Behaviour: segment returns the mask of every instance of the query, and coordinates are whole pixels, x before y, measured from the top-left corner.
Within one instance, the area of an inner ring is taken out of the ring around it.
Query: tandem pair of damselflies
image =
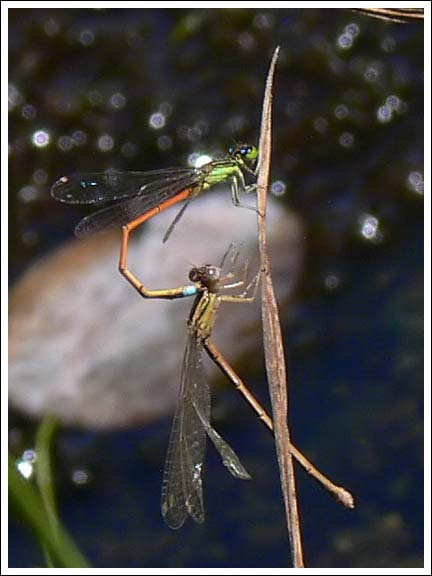
[[[231,474],[239,479],[249,479],[250,476],[231,447],[218,433],[210,423],[211,401],[210,389],[203,369],[203,354],[204,350],[241,393],[267,427],[272,431],[273,425],[271,418],[231,367],[212,340],[211,336],[217,313],[222,302],[249,303],[255,299],[259,278],[259,273],[247,284],[247,263],[240,278],[236,279],[235,269],[239,253],[232,244],[225,254],[219,267],[209,264],[192,268],[188,278],[194,283],[169,289],[151,290],[140,284],[140,292],[144,297],[172,299],[196,295],[188,322],[188,333],[182,368],[180,389],[168,447],[162,486],[162,514],[165,521],[171,528],[180,528],[188,516],[198,523],[204,522],[204,511],[202,481],[207,437],[211,440]],[[341,487],[336,485],[320,472],[292,443],[289,450],[304,469],[336,497],[341,503],[350,508],[354,506],[351,494]],[[230,293],[235,287],[243,290],[237,294]],[[225,262],[230,262],[230,268],[224,272]]]
[[[171,299],[197,295],[189,320],[188,340],[184,356],[180,392],[169,445],[162,490],[162,513],[167,524],[174,528],[180,527],[189,514],[197,523],[204,520],[202,488],[202,471],[204,460],[206,435],[210,438],[220,454],[225,465],[234,476],[245,479],[249,476],[234,451],[210,425],[210,391],[202,369],[202,355],[204,349],[243,395],[264,423],[272,430],[273,426],[271,419],[227,362],[210,338],[217,310],[221,302],[249,302],[253,300],[258,282],[258,276],[238,295],[226,294],[226,290],[245,285],[245,278],[233,282],[233,270],[223,276],[221,267],[209,265],[192,268],[190,278],[195,284],[170,289],[148,290],[126,267],[129,236],[134,229],[158,213],[181,201],[187,201],[164,236],[166,240],[191,200],[202,192],[221,182],[230,182],[233,204],[240,206],[239,190],[251,191],[256,185],[246,185],[245,174],[255,175],[253,168],[257,162],[257,149],[252,146],[243,145],[230,149],[228,157],[210,162],[199,168],[174,168],[149,172],[100,173],[63,177],[55,183],[51,191],[54,198],[66,203],[96,205],[111,204],[84,218],[75,229],[77,236],[86,236],[108,227],[122,225],[122,239],[119,267],[121,272],[143,297]],[[291,452],[304,468],[344,504],[353,507],[353,497],[341,487],[335,485],[313,466],[294,446],[290,445]],[[239,253],[227,259],[234,264]],[[254,293],[249,297],[248,292],[255,283]],[[228,258],[226,253],[223,262]]]

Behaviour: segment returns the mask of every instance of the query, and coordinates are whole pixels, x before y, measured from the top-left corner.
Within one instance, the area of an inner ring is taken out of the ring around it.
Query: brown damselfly
[[[232,368],[211,339],[212,332],[218,309],[222,302],[249,303],[255,300],[260,274],[256,274],[247,284],[247,262],[243,268],[243,272],[236,281],[235,272],[239,252],[231,245],[225,254],[219,267],[210,264],[191,268],[189,278],[194,284],[159,290],[149,290],[133,277],[135,287],[145,298],[161,298],[172,299],[195,295],[195,300],[189,317],[187,342],[184,354],[178,399],[168,447],[162,485],[162,514],[166,523],[172,528],[180,528],[188,516],[198,523],[204,522],[204,511],[202,481],[207,436],[211,440],[231,474],[239,479],[250,479],[249,475],[234,451],[210,424],[211,400],[210,389],[203,369],[203,354],[204,350],[230,380],[269,429],[273,431],[273,424],[270,417]],[[318,481],[343,504],[351,509],[354,505],[352,495],[341,487],[336,485],[317,469],[292,443],[290,449],[293,456],[306,471]],[[241,288],[242,292],[235,294],[229,292],[235,288]],[[230,268],[225,274],[224,269],[228,261]]]

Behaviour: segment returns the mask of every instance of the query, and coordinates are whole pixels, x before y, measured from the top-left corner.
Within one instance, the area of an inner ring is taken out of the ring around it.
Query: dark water
[[[306,265],[295,307],[283,317],[291,386],[291,413],[295,440],[330,476],[354,492],[358,504],[355,511],[344,511],[299,471],[298,480],[306,559],[308,566],[387,567],[422,566],[423,555],[423,24],[397,25],[338,10],[10,10],[9,31],[10,115],[9,195],[10,275],[12,282],[40,257],[71,234],[80,213],[55,203],[49,198],[49,185],[63,173],[107,168],[134,169],[185,164],[190,152],[224,150],[234,139],[252,142],[257,138],[263,84],[272,49],[280,43],[282,51],[276,77],[273,178],[282,181],[287,192],[279,199],[300,214],[305,224]],[[226,415],[218,425],[236,447],[255,480],[242,484],[231,479],[211,452],[206,472],[206,524],[201,527],[189,525],[174,533],[163,525],[159,512],[160,470],[169,432],[169,421],[141,430],[101,434],[65,430],[59,436],[58,483],[60,516],[94,566],[129,567],[152,566],[286,566],[290,563],[271,439],[248,413],[239,410],[228,389],[215,400]],[[36,566],[42,562],[38,548],[29,541],[27,533],[12,518],[10,536],[10,566]],[[73,469],[87,469],[92,481],[80,487],[70,479]],[[250,374],[246,380],[265,398],[262,378]],[[12,417],[12,422],[28,431],[32,425]]]

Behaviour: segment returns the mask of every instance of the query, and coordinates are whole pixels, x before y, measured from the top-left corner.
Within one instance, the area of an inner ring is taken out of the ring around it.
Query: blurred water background
[[[358,506],[353,512],[341,509],[299,470],[298,485],[307,566],[321,567],[403,567],[423,565],[423,24],[404,25],[372,19],[347,10],[319,9],[43,9],[9,10],[9,263],[13,322],[24,302],[34,306],[27,322],[33,322],[41,297],[59,283],[72,281],[76,298],[87,281],[88,261],[97,266],[98,250],[72,261],[57,262],[50,275],[40,274],[36,286],[28,280],[59,247],[71,240],[70,250],[87,250],[73,239],[73,228],[85,211],[55,203],[49,195],[50,186],[61,175],[77,171],[144,170],[187,164],[191,154],[222,152],[234,141],[256,142],[265,76],[272,51],[278,43],[282,48],[275,81],[272,190],[279,213],[274,222],[295,218],[285,244],[279,235],[275,257],[277,262],[276,289],[282,295],[281,310],[289,371],[292,431],[296,444],[334,479],[354,492]],[[249,484],[233,481],[210,449],[205,476],[206,523],[201,527],[189,523],[177,533],[164,526],[159,509],[161,474],[170,426],[169,409],[150,408],[144,416],[91,429],[74,411],[58,434],[55,464],[60,517],[94,567],[188,566],[281,567],[290,563],[272,439],[231,389],[220,385],[214,392],[213,420],[241,456],[253,479]],[[10,447],[18,461],[31,448],[38,417],[48,408],[35,369],[10,386],[24,386],[23,403],[14,401],[10,414]],[[257,395],[266,403],[258,324],[253,328],[255,347],[237,349],[223,338],[219,344]],[[183,346],[184,327],[170,325],[170,313],[160,320],[161,341],[151,352],[152,364],[164,367],[156,383],[176,388],[181,357],[165,352],[163,341],[171,331]],[[43,564],[42,554],[23,526],[12,516],[9,540],[10,567],[29,567]],[[177,284],[185,279],[190,257],[174,237],[146,266],[163,274],[168,251],[178,255]],[[226,221],[200,199],[196,201],[193,218],[177,227],[186,236],[195,217],[204,220],[203,237],[207,220]],[[11,367],[29,351],[22,349],[31,328],[20,323],[11,352]],[[69,297],[57,305],[65,313],[74,306],[74,320],[79,327],[93,311]],[[49,361],[49,330],[32,323],[33,331],[41,330],[38,367]],[[117,304],[111,323],[103,329],[115,348],[116,326],[128,311]],[[223,253],[233,231],[221,226],[218,252]],[[113,257],[112,282],[129,295],[132,291],[119,277]],[[228,193],[213,192],[230,211],[245,212],[231,207]],[[99,249],[117,251],[117,236]],[[96,412],[102,396],[95,396],[88,408]],[[147,337],[137,343],[145,358]],[[25,399],[30,397],[37,409],[29,411]],[[92,347],[92,333],[89,328],[85,346]],[[98,335],[98,317],[90,323]],[[151,329],[158,338],[157,317]],[[164,231],[157,229],[158,245]],[[188,305],[180,313],[183,323]]]

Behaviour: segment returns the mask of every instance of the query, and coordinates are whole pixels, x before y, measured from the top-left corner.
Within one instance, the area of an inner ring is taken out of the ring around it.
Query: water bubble
[[[72,134],[72,137],[74,144],[78,146],[83,145],[87,143],[87,135],[83,130],[77,129],[79,130],[75,130]]]
[[[314,120],[313,125],[314,129],[318,132],[322,134],[326,132],[328,128],[328,120],[323,117],[319,117]]]
[[[37,458],[36,451],[33,449],[27,449],[23,452],[22,456],[22,460],[26,461],[27,462],[35,462]]]
[[[396,95],[392,94],[386,98],[385,104],[394,111],[398,113],[398,114],[402,114],[407,111],[406,110],[407,108],[407,104]]]
[[[378,65],[376,64],[370,64],[366,69],[364,73],[364,77],[368,82],[372,83],[377,81],[380,75],[380,70]]]
[[[173,145],[173,141],[171,137],[167,135],[161,135],[157,140],[157,144],[160,150],[165,151],[170,149]]]
[[[67,135],[63,135],[58,138],[57,145],[59,149],[65,152],[69,151],[70,150],[74,147],[74,142],[72,138]]]
[[[389,107],[394,110],[396,110],[399,104],[399,98],[395,95],[391,95],[386,98],[385,104]]]
[[[79,42],[84,46],[89,46],[93,44],[95,37],[94,33],[92,30],[88,29],[83,29],[79,34]]]
[[[270,191],[273,195],[278,197],[284,195],[286,191],[286,183],[281,180],[277,180],[271,184]]]
[[[423,174],[419,171],[412,171],[408,176],[407,181],[409,188],[414,192],[420,195],[424,195],[424,187]]]
[[[360,28],[358,24],[354,22],[350,22],[345,28],[345,33],[353,37],[354,38],[358,36],[360,32]]]
[[[37,109],[34,105],[27,104],[22,107],[21,112],[22,117],[26,119],[27,120],[31,120],[35,118],[37,114]]]
[[[325,288],[329,291],[333,291],[337,289],[339,287],[340,283],[340,277],[335,274],[329,274],[325,277],[324,282],[324,284]]]
[[[150,128],[152,128],[156,130],[159,130],[165,127],[166,121],[165,115],[160,112],[156,112],[152,114],[151,115],[149,119],[149,124]]]
[[[353,146],[354,142],[354,136],[352,133],[348,132],[344,132],[339,138],[339,143],[342,147],[346,148],[350,148]]]
[[[199,130],[194,126],[195,127],[189,127],[187,133],[187,139],[192,142],[197,142],[201,137],[201,131]]]
[[[114,139],[111,135],[107,134],[104,134],[99,137],[97,141],[97,145],[100,150],[104,152],[107,152],[113,149],[114,145]]]
[[[44,23],[43,27],[45,32],[47,36],[52,37],[53,37],[59,33],[60,27],[58,23],[55,19],[51,18],[48,18]]]
[[[380,239],[379,220],[374,216],[370,214],[363,214],[359,219],[360,230],[361,236],[365,239],[369,241],[375,241]]]
[[[415,191],[420,195],[424,195],[424,182],[422,181],[417,184],[416,189]]]
[[[251,33],[247,32],[242,32],[238,37],[238,43],[240,47],[244,52],[248,52],[252,50],[255,46],[256,45],[256,41],[254,37]]]
[[[90,475],[86,470],[82,469],[77,469],[73,471],[72,476],[72,482],[77,485],[83,485],[88,484],[88,483],[90,479]]]
[[[39,193],[36,187],[31,185],[26,185],[19,190],[18,195],[19,199],[23,202],[25,203],[29,203],[37,199],[39,195]]]
[[[347,50],[351,48],[353,45],[353,37],[352,35],[347,33],[343,33],[338,37],[337,42],[339,48],[343,50]]]
[[[111,95],[109,100],[109,104],[111,108],[115,110],[119,110],[123,108],[126,104],[126,99],[125,95],[119,92],[118,92]]]
[[[43,169],[39,169],[35,170],[32,177],[33,181],[37,184],[45,184],[48,180],[48,176],[47,172]]]
[[[299,102],[295,101],[296,100],[292,100],[287,102],[285,106],[284,110],[287,116],[293,119],[300,115],[301,108]]]
[[[253,24],[256,28],[261,29],[267,29],[272,28],[274,23],[274,19],[272,15],[269,13],[259,13],[254,16],[253,20]]]
[[[32,135],[32,142],[35,146],[40,148],[45,147],[49,144],[50,140],[50,135],[46,130],[42,129],[35,131]]]
[[[87,98],[90,104],[94,106],[96,106],[102,104],[103,100],[103,98],[102,93],[98,90],[92,90],[87,94]]]
[[[387,123],[391,121],[392,119],[392,109],[387,105],[383,105],[378,108],[377,113],[377,120],[381,123]]]
[[[340,120],[347,118],[349,115],[349,111],[348,107],[344,104],[338,104],[335,109],[334,112],[335,117]]]
[[[421,172],[419,171],[414,171],[409,174],[408,179],[409,184],[414,186],[418,184],[418,182],[423,180],[423,176]]]

